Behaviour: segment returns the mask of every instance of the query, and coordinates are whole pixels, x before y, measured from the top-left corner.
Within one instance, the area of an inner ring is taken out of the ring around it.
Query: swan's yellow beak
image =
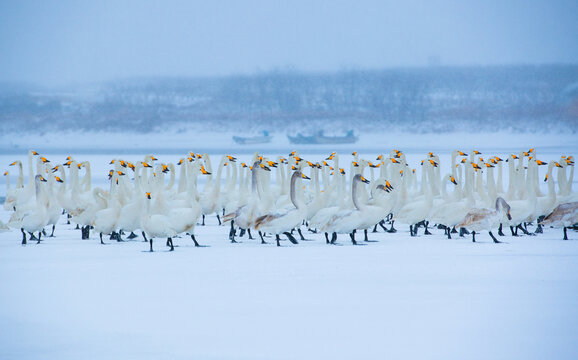
[[[44,182],[48,182],[47,181],[43,176],[40,176],[40,181]]]
[[[7,176],[9,174],[7,170],[4,174],[4,176]]]
[[[39,155],[39,153],[33,150],[31,151],[33,155]]]
[[[55,179],[57,182],[63,183],[63,181],[60,177],[56,176]]]
[[[482,153],[476,150],[474,150],[474,154],[477,155],[483,154]]]
[[[12,166],[16,164],[18,162],[16,161],[15,161],[10,164],[8,165],[11,166]]]
[[[555,162],[555,166],[558,167],[562,168],[562,166],[557,162]]]
[[[148,192],[146,194],[147,199],[151,199],[151,194],[152,193]]]
[[[452,177],[451,175],[450,180],[454,185],[457,185],[457,182],[453,176]]]
[[[342,168],[339,169],[341,174],[344,175],[345,175],[345,170]]]
[[[143,166],[143,167],[147,168],[151,168],[152,166],[145,162],[142,162]]]
[[[228,155],[227,157],[229,161],[234,162],[236,161],[236,158],[232,156]]]
[[[371,182],[368,180],[362,176],[361,177],[361,181],[367,184],[368,184]]]
[[[458,154],[461,156],[468,156],[468,154],[461,151],[458,151]]]
[[[304,179],[310,180],[310,178],[304,174],[302,173],[301,172],[301,177]]]
[[[545,183],[548,179],[548,175],[547,173],[544,179],[544,181]]]
[[[44,163],[51,162],[45,157],[41,157],[41,161]]]
[[[537,165],[547,165],[547,163],[540,160],[536,160]]]
[[[207,175],[211,175],[211,173],[206,171],[205,167],[202,165],[200,170],[202,174]]]
[[[392,187],[390,183],[387,179],[385,183],[386,185],[386,186],[389,190],[393,190],[394,189],[393,186]]]

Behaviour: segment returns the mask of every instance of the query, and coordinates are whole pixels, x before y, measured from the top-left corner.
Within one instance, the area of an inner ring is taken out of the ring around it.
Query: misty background
[[[574,1],[405,1],[281,1],[203,1],[2,1],[0,5],[0,121],[4,132],[68,130],[149,131],[169,128],[176,129],[256,131],[266,129],[285,132],[356,129],[363,132],[384,128],[415,132],[440,132],[468,130],[578,131],[578,3]]]

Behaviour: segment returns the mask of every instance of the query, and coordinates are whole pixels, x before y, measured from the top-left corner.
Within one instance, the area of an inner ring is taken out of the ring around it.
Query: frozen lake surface
[[[578,233],[569,230],[569,241],[562,241],[562,230],[545,228],[545,234],[536,237],[500,238],[507,243],[493,244],[487,233],[477,236],[478,243],[472,243],[470,237],[447,240],[441,230],[433,229],[434,235],[410,238],[407,225],[397,224],[397,234],[370,233],[371,243],[355,247],[341,234],[338,241],[342,246],[327,246],[321,234],[306,234],[309,240],[293,245],[286,241],[281,248],[242,238],[242,243],[232,244],[227,240],[228,226],[219,226],[212,215],[206,227],[197,226],[197,240],[208,247],[195,248],[188,237],[175,238],[176,251],[168,252],[163,240],[155,240],[155,253],[147,253],[148,245],[139,240],[100,245],[94,232],[89,240],[80,240],[80,232],[62,218],[54,238],[47,238],[40,244],[20,245],[21,235],[17,230],[0,233],[0,359],[371,359],[398,358],[443,359],[576,359],[578,351],[575,332],[578,327]],[[355,145],[336,147],[348,171],[351,150],[358,150],[363,158],[371,159],[396,147],[405,152],[413,168],[430,150],[440,153],[443,174],[449,170],[449,152],[456,147],[468,152],[473,148],[501,156],[537,146],[538,158],[547,161],[576,153],[578,140],[571,137],[507,136],[444,135],[438,138],[431,134],[382,140],[376,134]],[[122,155],[100,148],[73,146],[67,148],[32,146],[58,164],[68,155],[92,162],[93,186],[105,187],[109,161]],[[173,143],[162,141],[160,162],[175,162],[187,151],[200,152],[195,144]],[[214,143],[210,148],[211,135],[200,139],[210,154],[230,153],[247,162],[254,150]],[[301,150],[304,158],[319,161],[333,151],[330,146]],[[17,159],[25,161],[27,148],[0,153],[0,164],[6,165]],[[144,147],[128,148],[121,157],[134,162],[154,151]],[[284,143],[263,148],[267,155],[283,155],[294,146]],[[0,219],[6,222],[10,214],[0,209]],[[0,195],[5,194],[5,186],[0,184]],[[183,152],[171,151],[176,144]],[[14,184],[17,175],[10,173]]]

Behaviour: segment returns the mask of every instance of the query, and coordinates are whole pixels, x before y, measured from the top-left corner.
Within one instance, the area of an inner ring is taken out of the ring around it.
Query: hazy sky
[[[394,66],[427,66],[429,56],[438,56],[444,65],[535,63],[578,63],[578,1],[537,0],[493,1],[488,0],[364,1],[298,1],[249,0],[227,1],[147,1],[141,0],[51,1],[1,0],[0,5],[0,81],[24,81],[43,84],[63,84],[137,76],[220,75],[254,72],[288,68],[309,71],[332,71],[347,68],[382,68]]]

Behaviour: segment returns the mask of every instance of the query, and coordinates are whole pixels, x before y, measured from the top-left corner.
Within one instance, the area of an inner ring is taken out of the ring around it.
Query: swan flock
[[[563,240],[568,240],[568,229],[578,230],[578,194],[572,190],[574,171],[574,156],[561,156],[557,161],[543,162],[537,158],[536,148],[503,158],[488,156],[477,151],[452,151],[450,163],[442,164],[439,155],[429,152],[419,163],[409,164],[404,153],[398,149],[366,160],[354,152],[352,161],[340,165],[337,152],[315,160],[302,158],[297,151],[270,159],[256,152],[247,164],[230,155],[223,155],[215,168],[208,154],[188,153],[176,163],[163,163],[151,154],[138,161],[115,158],[110,163],[106,188],[92,187],[91,163],[70,157],[58,164],[33,150],[29,150],[27,169],[20,160],[8,165],[18,173],[16,184],[10,185],[10,173],[6,170],[6,197],[3,208],[11,213],[8,223],[0,222],[0,231],[17,231],[19,241],[24,245],[31,241],[39,243],[54,234],[56,226],[63,215],[71,226],[76,226],[82,239],[98,238],[105,245],[103,235],[116,242],[142,237],[149,251],[153,251],[153,239],[163,239],[172,252],[175,238],[190,237],[195,246],[201,246],[195,236],[195,227],[204,225],[206,216],[215,216],[219,224],[229,231],[222,236],[233,244],[243,237],[266,244],[273,242],[278,246],[286,239],[294,245],[305,239],[304,232],[323,233],[326,244],[336,245],[339,233],[346,235],[351,243],[370,242],[367,232],[395,233],[402,223],[409,227],[409,236],[417,236],[422,227],[424,236],[441,229],[448,238],[470,236],[473,242],[485,231],[493,243],[500,243],[499,237],[541,234],[544,226],[563,228]],[[546,182],[547,192],[540,190],[541,181]]]

